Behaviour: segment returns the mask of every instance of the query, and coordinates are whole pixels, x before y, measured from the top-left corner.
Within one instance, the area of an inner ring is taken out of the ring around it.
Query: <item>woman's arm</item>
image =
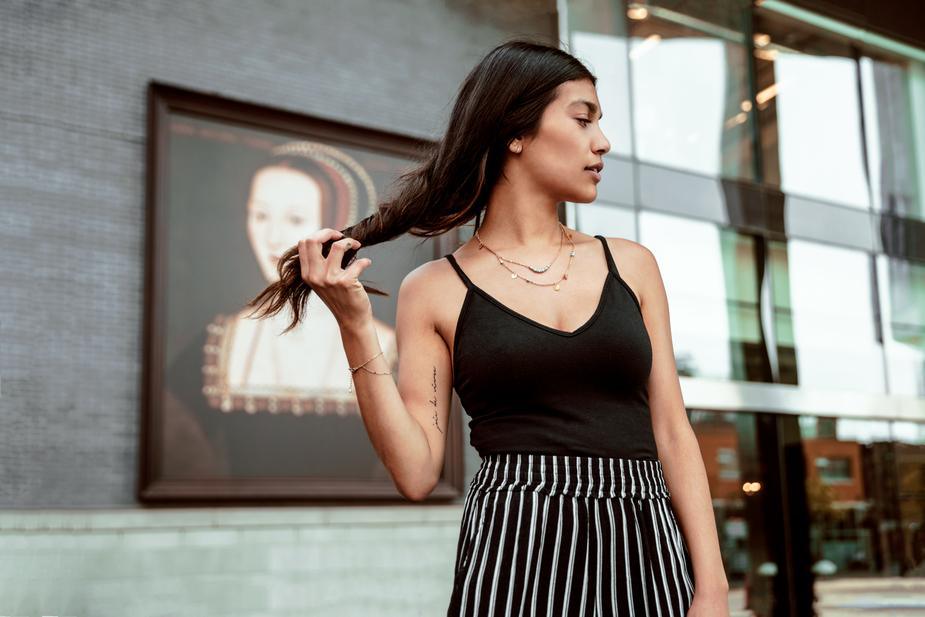
[[[418,267],[407,275],[400,286],[397,303],[396,334],[399,364],[397,386],[393,376],[371,374],[361,369],[353,373],[354,387],[364,423],[372,444],[403,496],[414,501],[424,500],[438,482],[444,464],[445,440],[452,388],[449,352],[445,343],[435,328],[430,303],[435,296],[431,276],[437,264],[433,262]],[[381,351],[372,319],[358,323],[340,324],[341,335],[349,366],[355,367]],[[370,371],[385,372],[390,369],[384,354],[365,365]]]
[[[641,244],[632,243],[634,250],[625,252],[629,261],[628,265],[638,283],[643,318],[652,344],[653,359],[648,384],[648,393],[654,433],[665,478],[677,516],[690,552],[694,571],[696,595],[727,594],[728,585],[723,566],[708,481],[700,447],[686,414],[674,357],[667,297],[659,268],[653,254]]]

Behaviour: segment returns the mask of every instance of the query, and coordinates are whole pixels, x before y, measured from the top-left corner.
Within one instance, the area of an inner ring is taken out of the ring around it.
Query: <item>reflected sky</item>
[[[774,61],[775,87],[777,102],[777,126],[780,154],[781,189],[788,193],[800,194],[862,208],[869,208],[868,190],[863,162],[855,64],[851,59],[835,57],[820,57],[794,53],[778,53]]]
[[[830,389],[845,389],[876,393],[886,392],[882,352],[876,338],[870,260],[866,253],[850,249],[790,239],[787,247],[790,296],[799,385]]]
[[[728,90],[736,87],[736,76],[730,75],[726,65],[727,43],[706,37],[664,39],[653,33],[644,39],[633,38],[629,54],[632,61],[634,126],[638,140],[637,156],[641,159],[714,176],[722,173],[722,135],[727,118],[725,95]]]

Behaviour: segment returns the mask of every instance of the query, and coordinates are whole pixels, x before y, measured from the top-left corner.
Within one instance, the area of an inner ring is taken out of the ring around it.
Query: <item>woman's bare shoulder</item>
[[[465,292],[465,286],[447,259],[441,257],[419,265],[406,274],[402,281],[399,292],[399,303],[412,303],[418,307],[421,314],[428,315],[435,323],[443,317],[448,305],[447,299]]]

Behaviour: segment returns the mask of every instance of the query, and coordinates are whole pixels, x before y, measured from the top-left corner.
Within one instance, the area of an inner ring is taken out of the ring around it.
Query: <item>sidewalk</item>
[[[907,578],[894,577],[890,578],[823,580],[817,581],[815,587],[817,598],[816,607],[819,617],[845,617],[863,615],[876,615],[880,617],[925,617],[925,578]],[[741,587],[729,591],[730,617],[754,617],[754,612],[742,608],[745,602],[745,592]]]

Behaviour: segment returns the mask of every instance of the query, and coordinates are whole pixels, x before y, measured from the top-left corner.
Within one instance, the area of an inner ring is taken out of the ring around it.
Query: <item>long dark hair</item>
[[[596,85],[596,78],[581,61],[559,48],[527,39],[509,40],[492,49],[470,72],[461,85],[444,136],[424,151],[420,165],[398,177],[399,188],[394,198],[379,205],[375,213],[340,231],[347,237],[356,239],[365,247],[388,241],[407,233],[421,237],[438,236],[476,218],[476,226],[503,168],[509,142],[515,138],[535,135],[545,107],[556,97],[556,87],[567,81],[586,79]],[[311,288],[301,277],[297,244],[282,255],[278,264],[279,280],[272,283],[247,305],[256,309],[262,307],[261,318],[275,314],[289,303],[294,317],[284,333],[298,325]],[[342,267],[347,267],[358,249],[348,249],[343,256]],[[364,284],[367,293],[388,296],[386,292]],[[322,244],[322,254],[326,257],[334,238]]]

